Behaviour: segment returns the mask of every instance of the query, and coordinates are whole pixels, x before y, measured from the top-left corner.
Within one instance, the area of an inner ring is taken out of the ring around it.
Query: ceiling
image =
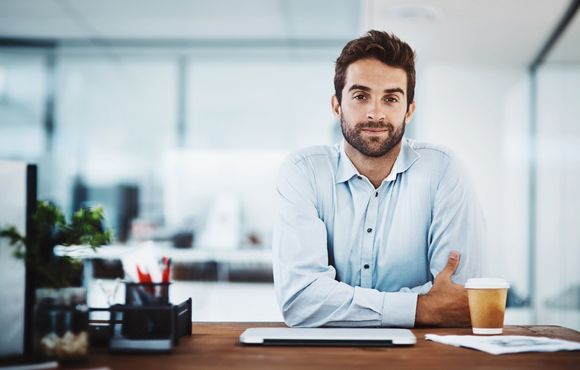
[[[358,32],[360,2],[351,0],[242,0],[213,0],[209,1],[191,0],[1,0],[0,5],[0,35],[39,37],[84,38],[213,39],[228,39],[349,38]]]
[[[569,5],[570,0],[464,0],[460,1],[452,0],[417,1],[393,0],[388,1],[370,0],[366,4],[364,12],[368,27],[377,27],[391,30],[410,43],[417,52],[419,64],[421,60],[465,63],[529,65],[547,40]]]
[[[228,40],[236,42],[242,40],[316,40],[343,41],[355,37],[370,28],[384,29],[395,33],[411,44],[418,54],[418,62],[468,63],[525,66],[529,65],[561,18],[571,0],[417,0],[218,0],[206,1],[188,0],[0,0],[0,37],[13,38],[33,38],[89,40]],[[580,30],[571,35],[572,44],[580,39]]]

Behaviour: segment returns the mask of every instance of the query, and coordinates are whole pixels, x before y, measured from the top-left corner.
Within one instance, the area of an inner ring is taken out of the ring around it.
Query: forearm
[[[383,298],[382,293],[376,290],[350,286],[344,283],[339,282],[327,276],[319,274],[308,283],[305,276],[296,276],[285,282],[278,279],[275,274],[276,287],[279,301],[285,321],[289,326],[306,327],[335,326],[363,326],[374,327],[381,326],[381,319],[383,304]]]
[[[415,287],[403,288],[398,292],[383,292],[373,289],[354,287],[338,282],[329,276],[320,275],[310,283],[303,283],[305,287],[297,290],[295,284],[306,277],[298,275],[289,280],[293,284],[284,284],[274,274],[277,281],[278,295],[286,323],[290,326],[311,327],[326,326],[349,327],[362,327],[366,326],[375,327],[381,326],[388,327],[413,327],[416,323],[417,295],[426,293],[432,286],[431,282]]]

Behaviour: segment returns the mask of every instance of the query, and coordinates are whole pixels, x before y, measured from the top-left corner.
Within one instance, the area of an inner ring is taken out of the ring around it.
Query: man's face
[[[363,59],[349,65],[346,72],[345,85],[342,92],[342,101],[339,105],[337,98],[333,97],[332,105],[335,115],[340,119],[342,131],[347,143],[363,155],[371,157],[382,157],[399,144],[403,136],[407,122],[411,120],[415,106],[414,102],[407,108],[407,99],[406,95],[407,77],[404,70],[386,65],[376,59]]]

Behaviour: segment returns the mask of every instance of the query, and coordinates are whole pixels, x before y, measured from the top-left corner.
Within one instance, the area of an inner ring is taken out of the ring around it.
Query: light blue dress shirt
[[[320,146],[304,149],[291,154],[282,165],[277,184],[278,213],[273,232],[273,263],[276,294],[286,323],[290,326],[375,326],[414,327],[417,295],[426,293],[431,289],[434,278],[446,265],[450,250],[458,250],[461,254],[460,265],[452,278],[455,283],[464,284],[468,278],[480,275],[481,260],[480,256],[484,242],[484,223],[481,210],[471,185],[463,173],[457,161],[445,148],[404,138],[399,155],[390,174],[376,190],[366,177],[360,175],[344,151],[344,142],[333,146]]]

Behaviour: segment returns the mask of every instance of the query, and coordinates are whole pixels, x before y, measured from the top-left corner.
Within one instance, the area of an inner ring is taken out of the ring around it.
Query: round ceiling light
[[[398,6],[390,7],[385,12],[388,17],[396,18],[400,20],[410,21],[417,22],[435,22],[441,18],[441,12],[435,8],[430,6],[424,5],[416,5],[410,4],[408,5],[402,5]]]

